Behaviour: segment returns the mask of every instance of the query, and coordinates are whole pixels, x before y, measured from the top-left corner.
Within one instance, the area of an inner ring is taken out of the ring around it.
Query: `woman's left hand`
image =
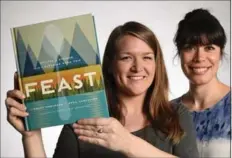
[[[118,151],[124,153],[128,152],[128,148],[133,140],[133,136],[128,130],[124,128],[120,122],[114,118],[92,118],[88,119],[82,119],[73,124],[74,132],[79,136],[78,138],[83,141],[99,145],[110,149],[114,151]]]

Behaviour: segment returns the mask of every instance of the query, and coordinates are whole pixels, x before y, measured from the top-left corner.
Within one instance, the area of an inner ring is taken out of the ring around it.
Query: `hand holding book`
[[[39,135],[41,130],[40,129],[31,131],[26,131],[25,128],[24,123],[22,118],[27,116],[29,115],[26,111],[26,106],[20,101],[22,100],[26,97],[25,96],[19,89],[19,87],[18,76],[17,71],[14,76],[14,89],[7,92],[7,97],[5,101],[7,110],[7,119],[10,124],[25,137],[30,137],[35,135]]]

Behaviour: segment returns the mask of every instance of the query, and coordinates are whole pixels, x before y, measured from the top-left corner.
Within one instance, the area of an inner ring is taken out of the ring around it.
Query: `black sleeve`
[[[78,140],[73,130],[71,125],[64,125],[60,135],[57,143],[56,146],[55,152],[53,156],[55,158],[62,158],[66,157],[73,158],[79,158],[79,149],[78,151],[79,145]]]
[[[195,128],[193,128],[193,122],[192,117],[190,113],[186,107],[183,106],[185,105],[183,105],[179,104],[174,106],[177,106],[177,110],[179,114],[179,118],[180,124],[185,133],[184,137],[181,139],[179,143],[175,145],[173,151],[175,155],[181,158],[195,158],[199,157],[198,148],[197,150],[196,135]]]

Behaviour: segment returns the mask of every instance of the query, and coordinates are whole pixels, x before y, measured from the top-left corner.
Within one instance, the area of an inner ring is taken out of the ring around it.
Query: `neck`
[[[146,93],[141,95],[135,96],[133,96],[119,95],[120,100],[122,104],[122,112],[124,116],[125,121],[123,126],[131,132],[136,131],[140,129],[141,129],[148,124],[147,119],[144,114],[143,111],[143,106]]]
[[[122,108],[124,116],[132,114],[135,114],[142,113],[143,106],[144,102],[144,99],[146,94],[142,94],[137,96],[129,96],[121,94],[122,95],[119,95],[120,100],[122,103]]]
[[[203,110],[211,107],[215,104],[229,91],[229,87],[220,82],[217,78],[213,78],[209,83],[201,85],[198,85],[190,84],[190,88],[188,92],[186,93],[184,98],[185,102],[191,110]]]

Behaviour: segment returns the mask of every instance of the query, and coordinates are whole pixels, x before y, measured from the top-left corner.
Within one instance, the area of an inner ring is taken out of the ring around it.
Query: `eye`
[[[130,57],[132,56],[124,56],[119,58],[121,59],[119,60],[126,61],[133,59]]]
[[[153,60],[153,57],[149,56],[144,56],[143,59],[146,60]]]
[[[185,45],[184,45],[182,49],[184,52],[189,52],[196,51],[196,47],[192,45],[187,45],[189,44]]]
[[[205,51],[211,51],[216,49],[211,45],[206,45],[208,46],[205,46],[204,50],[205,48]]]

